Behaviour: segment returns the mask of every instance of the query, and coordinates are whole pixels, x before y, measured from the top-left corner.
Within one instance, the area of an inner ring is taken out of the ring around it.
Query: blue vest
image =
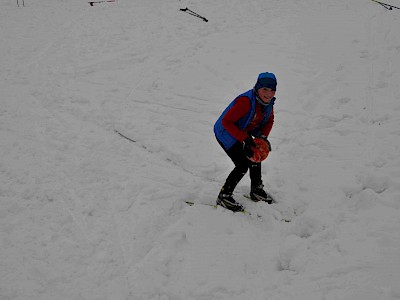
[[[254,89],[252,89],[236,97],[224,111],[217,121],[214,126],[214,132],[217,139],[223,144],[224,148],[228,150],[230,148],[237,142],[237,139],[230,134],[224,127],[222,124],[222,120],[225,115],[232,107],[236,102],[237,99],[241,97],[246,97],[250,99],[251,106],[249,111],[245,116],[238,120],[236,124],[241,130],[245,129],[249,124],[253,118],[255,114],[257,101]],[[261,130],[263,126],[269,118],[272,112],[273,106],[275,101],[274,97],[268,105],[263,106],[262,111],[264,116],[262,120],[255,129],[248,133],[256,137],[261,135]]]

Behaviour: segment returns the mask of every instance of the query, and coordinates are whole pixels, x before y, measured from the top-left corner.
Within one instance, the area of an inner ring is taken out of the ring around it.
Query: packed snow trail
[[[289,0],[213,1],[120,1],[91,6],[85,1],[40,0],[19,8],[12,2],[0,3],[0,57],[1,75],[0,137],[2,141],[0,168],[0,239],[0,299],[127,299],[142,300],[259,299],[399,299],[400,199],[399,149],[400,145],[400,76],[399,69],[400,40],[397,31],[400,16],[371,1],[329,1],[309,0],[295,3]],[[202,205],[186,206],[185,201],[212,204],[232,164],[215,141],[212,131],[213,123],[232,98],[252,87],[259,72],[272,71],[278,76],[276,122],[269,138],[274,148],[263,167],[265,185],[282,204],[297,213],[290,223],[282,222],[280,212],[264,203],[253,203],[239,196],[248,192],[249,178],[245,178],[237,188],[238,200],[262,219]],[[207,18],[207,22],[179,11],[185,6]]]

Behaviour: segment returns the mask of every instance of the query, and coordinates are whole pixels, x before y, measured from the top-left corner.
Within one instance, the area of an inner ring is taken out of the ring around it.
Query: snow
[[[15,1],[1,0],[0,5],[0,96],[0,137],[1,141],[0,182],[0,299],[106,299],[163,300],[250,299],[287,300],[296,299],[353,300],[400,299],[400,65],[399,10],[390,11],[371,1],[273,0],[202,0],[144,0],[107,2],[91,5],[82,0],[55,0],[25,1],[25,7],[18,7]],[[253,215],[235,213],[211,206],[233,165],[214,139],[212,127],[219,115],[232,99],[253,86],[258,72],[274,72],[278,79],[275,124],[270,136],[273,150],[263,165],[264,184],[280,203],[273,205],[251,202],[241,195],[249,192],[249,177],[245,177],[238,186],[236,197]],[[186,7],[207,18],[209,23],[178,10]],[[400,0],[391,0],[390,4],[400,6]],[[195,201],[195,206],[186,206],[185,201]]]

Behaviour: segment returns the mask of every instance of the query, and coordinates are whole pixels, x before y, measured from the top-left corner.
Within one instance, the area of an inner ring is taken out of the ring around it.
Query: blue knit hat
[[[272,73],[267,72],[259,74],[255,87],[254,87],[256,91],[259,89],[264,87],[269,88],[272,90],[276,91],[277,81],[275,75]]]

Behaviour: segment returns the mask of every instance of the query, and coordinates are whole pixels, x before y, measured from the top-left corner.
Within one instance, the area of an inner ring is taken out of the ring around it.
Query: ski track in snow
[[[293,299],[399,299],[400,203],[400,106],[399,71],[400,39],[397,34],[400,12],[386,10],[376,3],[358,0],[329,2],[309,0],[296,3],[286,0],[216,1],[118,1],[90,6],[84,1],[40,0],[18,8],[14,2],[0,2],[0,67],[0,137],[2,141],[0,168],[0,299],[132,299],[136,300]],[[281,202],[274,206],[250,202],[240,195],[249,192],[249,178],[245,177],[238,186],[236,196],[253,215],[238,214],[205,205],[187,206],[184,201],[212,204],[232,165],[216,142],[212,130],[213,123],[232,98],[253,86],[258,73],[265,71],[276,72],[278,83],[275,124],[270,137],[273,149],[263,168],[265,186]],[[209,19],[208,23],[178,10],[187,7]],[[292,222],[282,222],[289,215]]]

